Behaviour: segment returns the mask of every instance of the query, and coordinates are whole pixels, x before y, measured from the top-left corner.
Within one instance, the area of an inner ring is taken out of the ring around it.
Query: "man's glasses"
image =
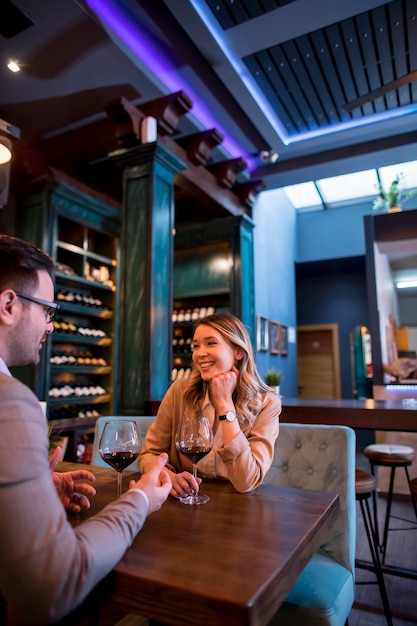
[[[43,312],[45,312],[45,316],[48,323],[52,322],[54,318],[56,313],[60,307],[60,304],[43,300],[35,297],[24,295],[17,291],[15,291],[16,295],[21,298],[29,301],[39,305],[47,309]]]

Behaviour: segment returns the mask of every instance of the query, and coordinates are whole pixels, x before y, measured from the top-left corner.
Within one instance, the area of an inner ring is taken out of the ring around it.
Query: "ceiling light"
[[[272,164],[276,162],[279,158],[279,154],[274,150],[262,150],[259,155],[259,157],[262,163],[268,164]]]
[[[14,61],[10,61],[7,65],[8,69],[13,72],[15,72],[15,73],[20,71],[20,66]]]
[[[12,143],[10,137],[19,138],[20,136],[20,130],[12,125],[5,121],[0,119],[0,164],[8,163],[11,159],[12,153],[11,155]]]
[[[398,289],[416,288],[417,286],[417,280],[409,280],[407,281],[398,281],[396,285]]]
[[[11,152],[10,148],[6,145],[7,140],[3,138],[0,138],[0,165],[4,164],[10,161],[11,159]]]

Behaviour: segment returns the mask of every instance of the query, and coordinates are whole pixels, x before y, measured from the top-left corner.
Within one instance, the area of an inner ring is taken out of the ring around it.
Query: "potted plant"
[[[376,209],[383,208],[386,213],[402,211],[401,201],[405,201],[417,195],[417,189],[406,193],[404,193],[404,188],[403,175],[399,173],[391,183],[391,184],[388,190],[384,190],[381,184],[379,187],[379,194],[373,204],[373,209],[378,210]]]
[[[267,370],[265,376],[265,383],[269,386],[279,395],[280,391],[280,384],[282,375],[281,371],[274,368],[270,368],[272,369]]]

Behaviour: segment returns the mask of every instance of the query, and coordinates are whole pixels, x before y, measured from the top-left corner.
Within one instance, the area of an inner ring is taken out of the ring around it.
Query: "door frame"
[[[334,366],[335,390],[336,399],[341,399],[341,384],[340,361],[339,336],[339,326],[335,322],[330,324],[323,324],[301,325],[297,326],[297,334],[304,331],[308,332],[315,331],[331,331],[332,355]]]

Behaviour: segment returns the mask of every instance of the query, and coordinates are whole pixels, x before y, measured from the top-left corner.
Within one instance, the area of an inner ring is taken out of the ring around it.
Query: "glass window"
[[[373,199],[378,195],[378,172],[383,188],[388,189],[397,175],[402,174],[405,189],[417,189],[417,161],[411,161],[382,167],[377,170],[373,169],[322,179],[315,182],[311,181],[289,186],[283,188],[294,207],[297,211],[314,210],[324,210],[323,201],[328,209],[343,204],[353,204]]]
[[[363,198],[377,195],[378,181],[376,171],[373,169],[319,180],[317,183],[325,203],[328,204],[344,202],[348,202],[353,199]]]
[[[389,188],[391,183],[398,175],[403,174],[404,189],[412,189],[417,187],[417,161],[412,161],[384,167],[379,169],[382,184],[385,189]]]
[[[313,181],[284,187],[285,192],[296,209],[301,209],[307,207],[318,207],[323,208],[322,201]]]

